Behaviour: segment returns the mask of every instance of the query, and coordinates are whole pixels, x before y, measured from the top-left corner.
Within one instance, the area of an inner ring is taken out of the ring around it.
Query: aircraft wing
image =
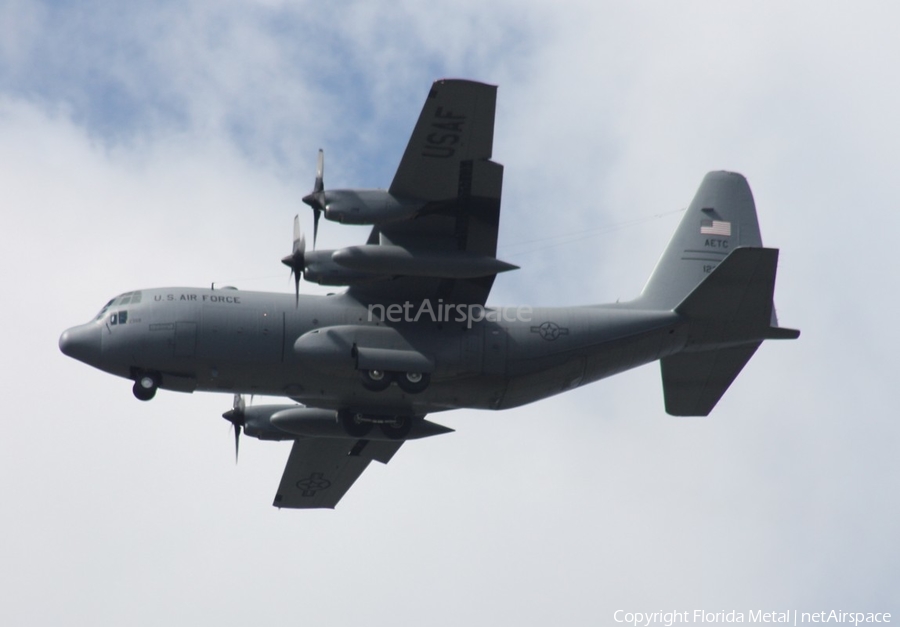
[[[468,80],[438,80],[432,86],[388,192],[397,197],[425,203],[423,210],[413,219],[374,226],[367,243],[401,246],[411,252],[459,254],[483,257],[496,257],[502,183],[503,167],[491,160],[497,87]],[[496,274],[474,278],[447,279],[420,277],[397,277],[351,287],[349,292],[364,302],[398,302],[429,299],[484,305]]]
[[[273,505],[280,508],[334,508],[373,459],[386,464],[401,446],[403,441],[385,441],[332,438],[303,438],[295,441],[286,465]]]
[[[458,196],[460,180],[460,167],[462,163],[491,159],[492,150],[496,97],[496,86],[465,80],[440,80],[433,83],[389,190],[395,196],[435,201],[449,200]]]

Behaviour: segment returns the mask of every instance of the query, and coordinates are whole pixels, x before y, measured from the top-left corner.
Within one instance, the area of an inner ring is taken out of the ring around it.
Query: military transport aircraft
[[[773,304],[778,249],[763,248],[752,194],[743,176],[725,171],[708,173],[639,298],[625,303],[554,308],[494,307],[485,305],[496,275],[517,267],[496,258],[503,166],[491,160],[496,87],[467,80],[440,80],[433,84],[390,187],[386,190],[325,190],[321,150],[314,189],[304,200],[314,211],[313,249],[320,219],[373,226],[366,244],[334,250],[308,250],[295,216],[293,252],[282,260],[294,272],[295,294],[175,287],[130,291],[110,300],[91,322],[65,330],[58,342],[63,353],[104,371],[133,381],[133,393],[139,400],[151,400],[158,389],[233,393],[233,407],[223,415],[234,425],[236,453],[241,433],[264,440],[294,440],[273,505],[291,508],[333,508],[373,459],[386,464],[405,441],[452,431],[424,417],[455,408],[508,409],[547,397],[659,359],[666,411],[674,415],[707,415],[764,340],[797,338],[799,331],[778,327]],[[347,286],[344,292],[326,296],[300,295],[299,278],[321,284]],[[245,405],[244,394],[287,396],[293,404]]]

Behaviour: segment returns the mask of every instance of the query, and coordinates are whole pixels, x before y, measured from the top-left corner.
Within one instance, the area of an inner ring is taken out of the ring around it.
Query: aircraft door
[[[499,324],[486,321],[479,324],[483,330],[484,347],[483,358],[483,373],[489,375],[506,375],[507,369],[508,335],[506,329]]]
[[[462,351],[462,369],[464,372],[481,374],[483,365],[483,346],[484,342],[482,333],[475,329],[463,330]]]

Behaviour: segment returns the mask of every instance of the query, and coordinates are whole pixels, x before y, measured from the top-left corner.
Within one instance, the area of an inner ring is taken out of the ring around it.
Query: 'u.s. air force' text
[[[175,301],[196,302],[222,303],[225,304],[241,304],[240,296],[221,295],[213,294],[199,294],[184,293],[178,294],[155,295],[153,300],[171,302]]]

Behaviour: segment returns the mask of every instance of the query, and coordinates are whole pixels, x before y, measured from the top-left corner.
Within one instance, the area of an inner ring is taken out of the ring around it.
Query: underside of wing
[[[395,196],[432,201],[448,200],[457,196],[460,165],[465,162],[490,160],[492,151],[496,96],[496,86],[465,80],[439,80],[433,84],[389,190]]]
[[[396,247],[422,257],[440,255],[449,260],[453,255],[485,265],[483,260],[496,258],[502,186],[503,167],[491,160],[497,87],[467,80],[441,80],[433,84],[389,190],[393,196],[424,203],[423,209],[410,219],[375,226],[367,243]],[[496,274],[495,270],[472,277],[433,276],[429,277],[399,275],[351,287],[351,294],[366,302],[394,302],[441,299],[448,303],[485,304]],[[446,261],[448,269],[453,261]]]
[[[373,459],[386,464],[401,446],[403,441],[383,441],[334,438],[303,438],[295,441],[286,465],[273,505],[280,508],[334,508]]]

